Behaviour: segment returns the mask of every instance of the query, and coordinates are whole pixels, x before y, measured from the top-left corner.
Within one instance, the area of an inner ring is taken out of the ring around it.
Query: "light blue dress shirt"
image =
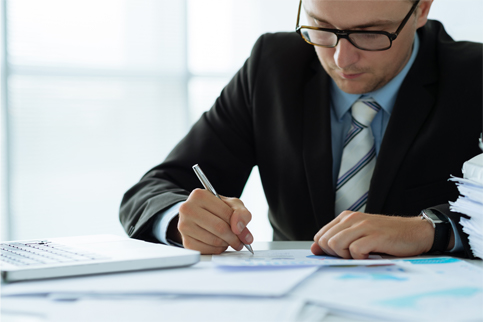
[[[378,155],[381,143],[393,109],[399,89],[402,83],[410,69],[417,55],[419,48],[419,36],[416,34],[414,39],[413,50],[410,58],[401,72],[383,87],[372,92],[363,95],[357,94],[349,94],[342,91],[332,79],[330,88],[331,96],[331,124],[333,167],[333,184],[335,188],[338,177],[341,161],[345,137],[351,128],[352,119],[350,110],[353,103],[361,97],[372,97],[382,108],[376,115],[371,123],[375,144],[376,155]],[[166,235],[167,229],[170,222],[178,213],[179,208],[182,202],[180,202],[159,215],[154,222],[153,233],[156,238],[160,241],[167,244],[180,245],[166,239]],[[454,223],[450,219],[455,235],[455,245],[451,252],[461,251],[463,248],[461,240]]]
[[[417,55],[419,48],[419,38],[416,33],[412,53],[410,58],[405,66],[396,77],[395,77],[383,87],[377,90],[362,95],[358,94],[350,94],[343,92],[332,79],[331,84],[331,126],[332,144],[333,166],[333,184],[335,188],[338,177],[341,161],[345,137],[349,131],[352,124],[351,107],[360,97],[372,97],[382,108],[376,115],[371,124],[375,145],[376,155],[378,155],[383,137],[393,109],[399,89],[411,67]]]

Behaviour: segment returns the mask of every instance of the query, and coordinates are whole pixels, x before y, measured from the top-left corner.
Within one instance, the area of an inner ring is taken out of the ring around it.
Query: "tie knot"
[[[358,100],[353,104],[351,109],[352,111],[352,117],[357,121],[366,127],[369,127],[372,121],[381,108],[381,107],[374,99],[370,98],[364,98]]]

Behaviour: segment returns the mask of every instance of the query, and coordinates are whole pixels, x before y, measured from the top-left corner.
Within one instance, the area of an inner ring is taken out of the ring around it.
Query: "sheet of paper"
[[[292,250],[275,250],[255,251],[254,255],[246,251],[236,252],[226,252],[220,255],[213,255],[212,262],[220,266],[306,266],[334,266],[375,265],[387,265],[392,264],[390,260],[384,260],[378,255],[371,255],[369,259],[364,260],[342,259],[337,257],[327,256],[321,256],[313,255],[310,250],[300,249]]]
[[[285,294],[303,280],[316,271],[318,267],[293,267],[289,268],[273,267],[264,267],[248,269],[233,267],[222,268],[214,265],[210,262],[202,262],[190,267],[153,270],[115,274],[109,274],[48,280],[43,280],[27,282],[18,282],[1,286],[1,296],[20,294],[44,294],[57,293],[84,294],[88,293],[93,294],[196,294],[274,296],[280,296]]]
[[[342,267],[334,268],[330,267],[321,269],[293,290],[291,294],[306,300],[310,300],[334,310],[356,313],[369,318],[386,320],[419,321],[446,321],[483,320],[483,269],[458,259],[443,257],[423,259],[397,260],[395,266],[363,267]]]
[[[290,322],[301,321],[300,314],[305,306],[305,301],[291,298],[276,299],[260,298],[189,296],[165,297],[148,296],[143,298],[116,298],[112,299],[107,297],[93,298],[82,298],[76,301],[54,301],[44,297],[10,297],[2,300],[2,316],[35,316],[50,322],[82,322],[87,321],[94,322],[115,321],[119,322],[128,321],[170,321],[185,322],[198,321],[202,322],[231,321],[237,322],[256,321],[276,322],[283,321]],[[314,306],[310,312],[305,312],[305,316],[310,313],[312,318],[310,321],[321,321],[327,313],[327,309],[318,306],[314,316]],[[307,321],[307,317],[302,320]]]

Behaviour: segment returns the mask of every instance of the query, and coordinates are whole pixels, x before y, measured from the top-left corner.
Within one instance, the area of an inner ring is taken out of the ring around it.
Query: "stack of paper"
[[[460,222],[463,227],[463,231],[469,235],[469,242],[473,253],[475,257],[483,258],[483,154],[480,154],[464,163],[463,168],[463,172],[464,178],[459,178],[453,177],[450,180],[455,182],[461,195],[455,202],[450,202],[452,211],[459,212],[470,217],[470,219],[462,218]]]

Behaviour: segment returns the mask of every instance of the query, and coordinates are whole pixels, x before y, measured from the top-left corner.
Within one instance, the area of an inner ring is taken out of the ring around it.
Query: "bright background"
[[[162,161],[202,112],[210,108],[220,91],[249,55],[252,45],[262,33],[294,30],[298,0],[52,0],[1,0],[1,96],[0,133],[1,137],[0,208],[1,240],[107,233],[124,234],[118,219],[118,209],[123,193],[140,179],[145,172]],[[483,0],[435,0],[430,17],[444,22],[448,31],[456,39],[483,41]],[[242,198],[254,215],[254,219],[249,226],[258,242],[271,240],[271,230],[266,217],[267,207],[256,168],[250,178]]]

